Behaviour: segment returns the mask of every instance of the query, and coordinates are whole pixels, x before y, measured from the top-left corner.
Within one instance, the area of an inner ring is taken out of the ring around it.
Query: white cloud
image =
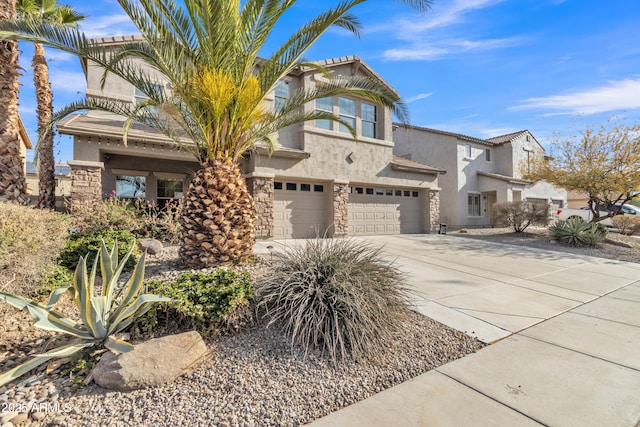
[[[122,14],[99,16],[94,19],[89,18],[87,21],[81,24],[81,28],[87,37],[93,38],[109,36],[126,35],[137,34],[138,31],[127,14],[121,13]]]
[[[406,99],[406,103],[410,103],[427,98],[431,96],[434,92],[430,92],[428,93],[423,93],[410,97]]]
[[[58,62],[77,61],[77,56],[73,55],[69,53],[53,49],[47,49],[45,55],[48,62]]]
[[[612,81],[603,86],[562,95],[556,95],[545,97],[524,99],[521,104],[510,108],[512,110],[549,109],[554,111],[543,114],[547,116],[569,114],[593,114],[621,110],[636,109],[640,108],[640,78],[636,79],[626,79],[618,81]]]
[[[86,82],[84,74],[81,72],[50,69],[50,78],[53,92],[55,97],[57,93],[64,92],[75,94],[84,94],[86,87]]]
[[[517,46],[523,43],[523,38],[519,37],[511,37],[511,38],[476,40],[475,41],[459,39],[447,39],[425,44],[415,44],[406,48],[399,48],[386,50],[383,54],[383,58],[390,61],[407,60],[436,60],[447,55],[462,52],[476,52]]]

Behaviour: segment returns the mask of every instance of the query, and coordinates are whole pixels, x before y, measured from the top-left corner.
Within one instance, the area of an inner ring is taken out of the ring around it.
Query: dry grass
[[[70,223],[68,216],[50,211],[36,209],[11,203],[0,203],[0,289],[9,292],[27,296],[34,296],[43,284],[43,280],[49,268],[53,266],[57,257],[64,246]]]

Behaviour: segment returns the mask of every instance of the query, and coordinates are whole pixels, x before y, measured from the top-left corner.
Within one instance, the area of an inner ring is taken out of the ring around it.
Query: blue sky
[[[411,124],[486,138],[528,128],[551,153],[550,142],[558,132],[563,138],[575,134],[586,125],[603,123],[613,116],[626,118],[628,122],[640,121],[640,2],[636,0],[476,0],[435,0],[431,11],[422,15],[405,5],[389,0],[370,0],[354,9],[365,29],[360,39],[341,29],[332,29],[308,52],[307,59],[314,60],[357,54],[396,89],[409,104]],[[136,31],[114,0],[61,0],[89,17],[81,27],[91,37],[132,34]],[[86,85],[78,59],[64,53],[47,50],[56,110],[83,95]],[[21,67],[25,68],[20,95],[20,111],[33,141],[37,141],[35,108],[36,104],[30,68],[32,49],[22,43]],[[274,48],[290,31],[336,2],[328,1],[300,0],[279,27],[268,47]],[[56,160],[61,163],[72,158],[72,143],[69,137],[57,136]]]

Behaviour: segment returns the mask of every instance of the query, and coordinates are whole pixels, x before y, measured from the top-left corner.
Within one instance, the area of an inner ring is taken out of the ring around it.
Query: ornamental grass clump
[[[603,224],[597,223],[585,222],[581,217],[576,217],[565,221],[561,220],[557,221],[549,227],[549,231],[554,238],[561,243],[571,246],[593,246],[604,240],[608,233],[607,229]]]
[[[303,348],[306,356],[311,349],[328,353],[335,365],[338,359],[369,359],[393,345],[395,332],[400,330],[409,312],[408,295],[404,286],[404,276],[393,263],[382,259],[379,250],[364,243],[349,239],[316,239],[290,249],[281,256],[273,273],[258,290],[259,300],[258,307],[270,324],[279,324],[290,337],[292,344]]]

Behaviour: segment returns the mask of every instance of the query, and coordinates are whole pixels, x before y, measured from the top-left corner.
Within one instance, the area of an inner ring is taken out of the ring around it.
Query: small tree
[[[567,139],[559,140],[554,143],[557,149],[551,159],[536,161],[530,172],[524,175],[531,180],[544,180],[564,189],[577,191],[587,194],[589,199],[589,207],[593,215],[592,222],[597,222],[617,214],[620,206],[633,198],[640,187],[640,122],[630,125],[623,122],[610,120],[606,124],[598,127],[588,126],[578,135]],[[607,211],[606,215],[600,215],[600,211]]]
[[[496,203],[493,208],[494,214],[494,219],[497,225],[512,227],[515,232],[520,233],[524,231],[528,226],[533,225],[547,226],[549,223],[549,204],[537,202],[517,201],[519,202],[510,202]]]

